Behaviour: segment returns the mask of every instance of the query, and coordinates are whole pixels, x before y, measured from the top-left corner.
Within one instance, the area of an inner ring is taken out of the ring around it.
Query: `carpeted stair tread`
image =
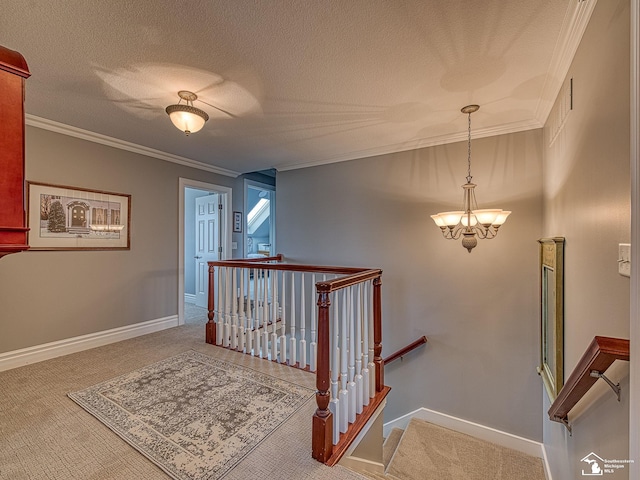
[[[384,442],[383,447],[383,461],[385,468],[388,466],[391,459],[401,439],[404,432],[401,428],[393,428]]]
[[[441,427],[419,419],[412,419],[406,429],[386,471],[388,479],[390,475],[405,480],[484,480],[488,479],[503,480],[545,480],[542,460],[510,449]]]
[[[379,474],[371,472],[358,472],[360,473],[367,478],[371,480],[405,480],[394,476],[390,474]]]

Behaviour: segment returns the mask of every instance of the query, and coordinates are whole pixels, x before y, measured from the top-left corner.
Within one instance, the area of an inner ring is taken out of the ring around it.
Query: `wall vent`
[[[547,137],[549,140],[549,146],[553,145],[558,136],[564,128],[570,113],[573,109],[574,104],[573,95],[573,78],[569,78],[565,83],[560,90],[556,103],[550,113],[548,118]]]

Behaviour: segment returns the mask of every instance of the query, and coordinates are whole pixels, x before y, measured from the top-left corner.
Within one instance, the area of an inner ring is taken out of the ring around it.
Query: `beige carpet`
[[[386,468],[389,464],[392,458],[403,435],[404,431],[398,428],[393,428],[384,442],[383,447],[383,463]]]
[[[388,475],[404,480],[524,480],[544,480],[545,476],[541,459],[529,456],[517,451],[506,448],[417,419],[412,419],[402,437],[386,471]]]
[[[191,303],[185,302],[184,305],[185,324],[206,323],[208,320],[208,312],[206,308],[200,307],[195,305]]]
[[[92,480],[118,479],[125,480],[157,480],[169,478],[164,472],[67,397],[68,392],[77,391],[192,349],[221,360],[257,370],[307,388],[315,388],[315,376],[306,372],[209,345],[204,342],[204,328],[202,324],[187,325],[0,373],[0,480],[69,480],[73,479]],[[286,479],[360,479],[365,478],[340,466],[330,468],[311,459],[311,419],[316,407],[313,400],[308,402],[223,478],[236,480],[281,478]]]

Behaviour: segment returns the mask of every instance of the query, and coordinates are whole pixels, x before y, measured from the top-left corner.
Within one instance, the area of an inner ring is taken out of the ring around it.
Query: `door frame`
[[[248,206],[248,189],[252,187],[264,190],[269,190],[272,194],[272,199],[270,203],[270,236],[271,246],[270,251],[272,256],[277,253],[276,246],[276,231],[275,227],[276,221],[276,205],[277,201],[276,196],[276,186],[249,179],[244,179],[243,196],[243,209],[245,213],[243,221],[243,256],[247,258],[247,246],[248,228],[247,224]]]
[[[632,408],[640,402],[640,248],[640,99],[640,0],[630,0],[631,31],[630,46],[631,54],[630,131],[631,201],[631,267],[630,300],[630,397],[629,442],[629,459],[636,461],[630,466],[629,479],[640,479],[640,413],[637,408]]]
[[[231,238],[232,230],[231,226],[232,212],[232,188],[191,179],[180,177],[179,182],[178,229],[179,229],[178,238],[178,325],[182,325],[185,323],[184,314],[184,300],[185,280],[184,275],[185,267],[184,263],[185,247],[185,188],[191,188],[219,194],[224,197],[224,203],[225,207],[222,212],[222,219],[220,223],[220,228],[223,228],[222,240],[221,244],[222,250],[222,258],[229,258],[231,250]]]

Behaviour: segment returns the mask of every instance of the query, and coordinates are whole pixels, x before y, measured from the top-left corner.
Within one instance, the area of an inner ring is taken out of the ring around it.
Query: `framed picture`
[[[242,223],[243,219],[242,216],[242,212],[237,211],[233,211],[233,233],[242,233]]]
[[[540,365],[537,370],[542,379],[551,402],[555,400],[564,383],[563,360],[563,299],[564,237],[540,238],[540,293],[541,309],[540,332]]]
[[[32,182],[27,182],[28,192],[28,204],[27,208],[30,250],[95,250],[130,249],[130,227],[131,195],[64,186]]]

